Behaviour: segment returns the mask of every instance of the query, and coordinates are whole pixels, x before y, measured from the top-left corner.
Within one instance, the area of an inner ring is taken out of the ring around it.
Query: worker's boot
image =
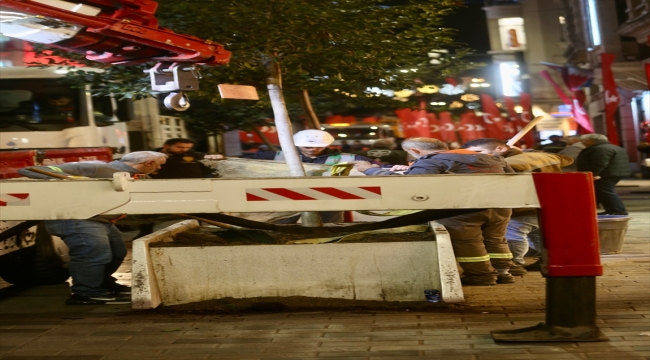
[[[527,272],[523,265],[516,264],[515,265],[511,265],[509,269],[509,273],[513,276],[523,276],[528,273]]]
[[[503,284],[514,283],[515,281],[514,277],[509,273],[510,269],[508,268],[506,269],[496,269],[499,274],[496,280],[497,284]]]
[[[541,270],[541,259],[538,260],[528,265],[525,265],[524,268],[526,271],[535,272],[540,272]]]

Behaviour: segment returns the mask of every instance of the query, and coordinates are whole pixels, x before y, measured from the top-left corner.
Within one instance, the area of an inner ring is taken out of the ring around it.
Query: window
[[[29,79],[11,80],[7,79],[0,82],[0,131],[23,131],[27,130],[56,131],[75,126],[79,126],[79,90],[60,85],[59,81],[44,79]]]
[[[505,96],[514,96],[516,97],[520,95],[522,91],[522,87],[520,75],[521,75],[520,67],[518,63],[514,61],[508,61],[499,63],[499,73],[504,97]]]
[[[597,46],[601,45],[601,36],[599,26],[597,4],[597,0],[588,0],[587,5],[589,24],[591,43],[592,46]]]
[[[526,50],[526,39],[524,27],[524,22],[523,18],[518,17],[516,18],[506,18],[498,19],[499,30],[502,47],[503,50]]]

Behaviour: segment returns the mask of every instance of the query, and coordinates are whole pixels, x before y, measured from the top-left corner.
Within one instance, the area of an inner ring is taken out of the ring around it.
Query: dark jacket
[[[300,158],[303,163],[325,164],[328,158],[332,156],[336,157],[338,155],[345,154],[338,150],[330,148],[326,148],[323,153],[319,156],[315,158],[310,158],[303,155],[298,151]],[[273,151],[259,151],[252,154],[247,154],[243,156],[245,158],[263,160],[273,160],[276,158],[277,152]],[[363,156],[355,155],[354,158],[355,161],[368,161],[373,163],[377,163],[377,161]]]
[[[463,174],[486,173],[512,173],[513,171],[507,164],[502,157],[482,154],[477,153],[473,151],[462,149],[452,150],[426,155],[418,158],[403,175],[432,174]],[[363,172],[367,175],[396,175],[397,173],[382,169],[376,168],[371,168]]]
[[[557,142],[552,142],[548,144],[544,145],[542,145],[540,150],[550,153],[558,153],[564,149],[567,146],[565,142],[561,141],[555,141]]]
[[[120,161],[113,161],[109,163],[86,163],[82,162],[74,163],[68,163],[45,166],[32,166],[38,169],[66,176],[82,176],[90,178],[113,178],[113,174],[117,172],[129,172],[131,176],[143,173],[128,165]],[[56,179],[56,178],[24,169],[18,169],[18,173],[29,178],[42,179]],[[94,221],[108,223],[120,216],[113,215],[99,215],[88,219]]]
[[[585,171],[592,172],[594,176],[607,177],[626,177],[631,175],[629,159],[625,149],[605,141],[603,141],[586,148],[580,152],[576,162],[577,171]]]
[[[199,161],[204,159],[205,154],[199,152],[189,151],[181,155],[169,155],[165,163],[160,167],[162,168],[150,174],[151,177],[155,179],[168,179],[191,178],[210,178],[214,177],[213,170],[204,165]],[[152,151],[162,152],[162,148],[159,148]]]
[[[382,149],[371,149],[365,151],[355,152],[355,154],[363,156],[374,159],[384,164],[399,165],[408,165],[408,153],[402,150]]]

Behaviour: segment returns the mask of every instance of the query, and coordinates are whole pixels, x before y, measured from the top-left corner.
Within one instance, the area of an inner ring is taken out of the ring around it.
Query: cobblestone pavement
[[[0,301],[0,359],[73,359],[77,360],[142,359],[301,359],[318,358],[341,359],[465,359],[470,360],[509,359],[650,359],[650,192],[650,182],[629,180],[621,183],[619,189],[632,216],[623,251],[619,254],[601,256],[605,274],[597,279],[598,326],[610,341],[593,342],[497,344],[490,337],[490,330],[523,328],[544,321],[544,280],[539,273],[530,273],[515,283],[490,287],[465,287],[466,304],[428,311],[355,311],[280,313],[227,315],[199,313],[162,313],[154,311],[135,312],[126,305],[76,306],[62,305],[69,292],[66,285],[32,288]],[[120,271],[120,280],[127,283],[130,279],[128,263]]]

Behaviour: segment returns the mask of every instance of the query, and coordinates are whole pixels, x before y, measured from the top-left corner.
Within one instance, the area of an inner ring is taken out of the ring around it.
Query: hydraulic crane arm
[[[73,2],[61,0],[0,0],[0,21],[2,25],[0,31],[3,35],[22,39],[28,41],[46,44],[72,52],[84,54],[88,60],[111,64],[130,65],[154,61],[159,63],[148,71],[151,77],[153,91],[172,92],[165,104],[177,110],[184,110],[189,106],[182,92],[198,89],[198,72],[193,65],[200,64],[212,66],[227,64],[231,54],[222,45],[192,36],[175,33],[171,30],[159,27],[155,14],[158,3],[150,0],[78,0]]]

